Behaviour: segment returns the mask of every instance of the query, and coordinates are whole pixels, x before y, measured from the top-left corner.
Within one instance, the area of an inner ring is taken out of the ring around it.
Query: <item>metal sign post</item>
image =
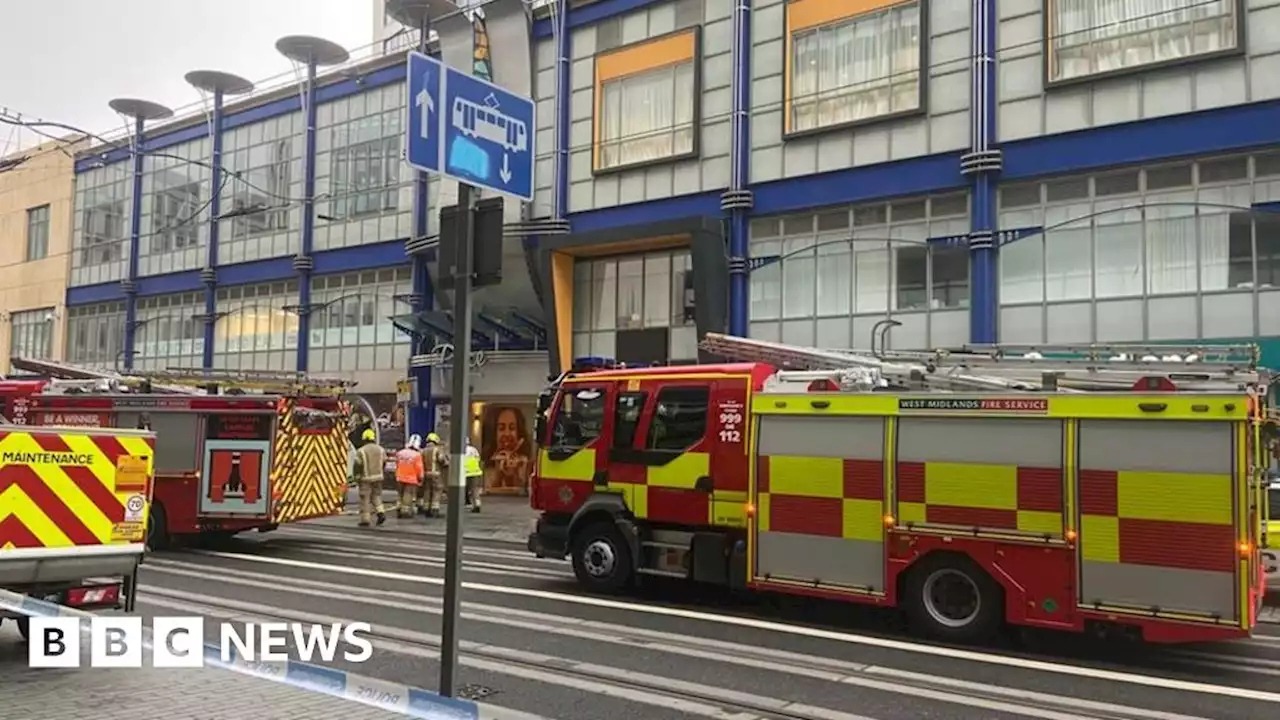
[[[439,691],[442,695],[453,697],[457,666],[458,636],[457,620],[460,610],[463,522],[466,488],[466,458],[470,413],[470,365],[472,325],[471,294],[473,236],[472,187],[460,182],[458,188],[459,227],[454,278],[454,349],[451,372],[452,376],[450,439],[451,472],[447,496],[446,555],[444,594],[442,613],[441,656]]]
[[[445,65],[424,52],[430,19],[462,12],[456,0],[387,0],[387,13],[405,25],[420,28],[423,40],[422,50],[407,55],[405,142],[407,163],[414,168],[458,181],[457,227],[448,233],[442,218],[436,286],[445,291],[451,282],[455,293],[450,411],[450,468],[447,495],[446,557],[439,694],[451,697],[455,693],[461,582],[463,510],[466,498],[466,456],[470,419],[470,379],[472,340],[472,289],[501,282],[502,242],[502,202],[481,201],[477,220],[476,186],[530,202],[533,194],[536,118],[533,98],[520,96],[494,84]]]

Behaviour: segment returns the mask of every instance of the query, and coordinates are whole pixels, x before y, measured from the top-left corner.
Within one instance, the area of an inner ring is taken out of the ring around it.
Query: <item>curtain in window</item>
[[[1196,208],[1198,215],[1200,290],[1205,291],[1221,291],[1231,288],[1230,279],[1231,254],[1230,249],[1232,210],[1226,206],[1232,204],[1237,194],[1243,195],[1239,203],[1246,207],[1249,203],[1249,188],[1245,187],[1241,193],[1239,188],[1223,188],[1201,189],[1198,198],[1199,204]]]
[[[691,152],[693,148],[695,88],[693,62],[686,62],[621,78],[605,83],[603,90],[599,167],[603,168],[616,167],[662,159]]]
[[[795,33],[792,38],[791,89],[791,132],[799,132],[914,109],[919,106],[920,48],[920,20],[918,3],[857,17],[851,20]]]
[[[1176,194],[1164,196],[1150,196],[1145,211],[1146,270],[1148,277],[1147,294],[1154,295],[1196,292],[1197,288],[1197,223],[1193,195]]]
[[[1235,42],[1236,0],[1054,0],[1050,3],[1052,51],[1051,79],[1061,80],[1128,68],[1232,48]]]

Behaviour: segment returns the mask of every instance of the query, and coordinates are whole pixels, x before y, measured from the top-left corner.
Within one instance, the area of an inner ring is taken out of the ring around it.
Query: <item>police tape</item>
[[[300,661],[266,662],[245,661],[237,652],[229,663],[223,660],[221,647],[207,642],[204,646],[205,663],[227,670],[360,703],[420,720],[483,720],[514,714],[486,712],[482,716],[480,704],[474,702],[446,697],[423,689],[380,680]],[[93,613],[69,607],[38,598],[0,589],[0,609],[30,617],[70,617],[87,619],[95,617]],[[150,628],[145,628],[144,648],[151,649]],[[81,625],[82,632],[87,632],[89,625]]]

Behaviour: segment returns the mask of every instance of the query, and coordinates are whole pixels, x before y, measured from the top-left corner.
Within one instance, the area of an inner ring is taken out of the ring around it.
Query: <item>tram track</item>
[[[468,622],[481,622],[615,645],[622,650],[649,651],[701,661],[723,663],[847,687],[910,695],[990,711],[1053,720],[1072,718],[1119,720],[1188,720],[1194,716],[919,673],[892,667],[847,662],[837,659],[754,647],[704,638],[687,638],[664,632],[581,619],[566,619],[520,609],[467,602],[461,616]],[[609,685],[623,692],[660,693],[676,702],[710,703],[754,716],[822,720],[859,718],[827,708],[788,707],[775,698],[764,698],[626,670],[493,645],[463,643],[463,659],[495,672],[553,673],[557,685],[586,680]],[[287,592],[392,609],[439,613],[439,599],[390,591],[368,592],[324,582],[291,578]],[[263,613],[262,605],[155,587],[145,588],[156,604],[177,603],[202,605],[206,614],[244,616]],[[413,648],[437,650],[440,639],[433,635],[394,628],[375,628],[376,634],[391,650],[412,653]],[[279,609],[274,616],[297,622],[351,622],[298,610]],[[272,584],[253,577],[258,574],[233,570],[221,581],[255,587]],[[167,566],[159,571],[194,576],[198,571]]]

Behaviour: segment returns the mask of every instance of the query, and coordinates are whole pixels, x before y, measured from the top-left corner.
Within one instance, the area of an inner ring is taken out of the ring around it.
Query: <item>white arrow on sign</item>
[[[504,153],[502,165],[499,173],[501,178],[504,183],[509,182],[512,176],[509,166],[509,156]]]
[[[430,115],[434,110],[434,102],[432,97],[424,87],[415,97],[415,105],[419,108],[420,114],[420,128],[419,132],[420,136],[424,141],[430,138]]]

